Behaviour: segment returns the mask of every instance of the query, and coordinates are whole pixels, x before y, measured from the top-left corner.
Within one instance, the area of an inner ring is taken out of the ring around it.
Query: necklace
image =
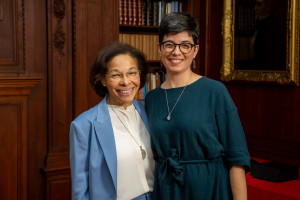
[[[134,136],[133,138],[133,136],[127,127],[120,118],[112,106],[110,106],[112,110],[115,114],[119,120],[125,128],[130,135],[134,140],[139,147],[141,152],[142,158],[143,159],[145,159],[146,155],[146,151],[142,148],[142,141],[140,146],[139,144],[135,138]],[[136,121],[137,123],[137,120],[136,111],[134,110]]]
[[[166,88],[165,90],[164,88],[166,100],[168,112],[167,118],[166,118],[169,122],[171,119],[171,114],[176,106],[184,91],[188,83],[190,78],[189,78],[181,92],[172,109],[171,110],[170,112],[168,100]]]

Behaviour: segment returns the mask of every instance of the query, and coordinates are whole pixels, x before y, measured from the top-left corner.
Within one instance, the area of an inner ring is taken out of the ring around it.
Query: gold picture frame
[[[234,55],[234,42],[235,10],[235,0],[224,0],[222,27],[223,48],[222,55],[221,80],[226,81],[234,81],[257,82],[261,82],[274,83],[284,85],[294,85],[299,86],[299,49],[300,41],[299,43],[300,31],[300,0],[287,0],[287,17],[286,40],[286,46],[285,69],[281,70],[274,70],[270,69],[266,70],[248,69],[244,70],[239,69],[235,69],[234,62],[235,64]]]

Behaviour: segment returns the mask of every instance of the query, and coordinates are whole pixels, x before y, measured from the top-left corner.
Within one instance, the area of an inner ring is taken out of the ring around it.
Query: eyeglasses
[[[187,43],[186,42],[179,44],[177,44],[171,41],[164,41],[166,42],[162,42],[161,41],[160,46],[165,52],[170,53],[174,51],[177,45],[179,46],[180,51],[184,54],[186,54],[190,52],[194,46],[196,46],[195,44]]]
[[[124,79],[124,74],[119,72],[110,72],[112,73],[108,73],[107,75],[110,80],[114,82],[119,82]],[[132,70],[128,72],[125,75],[128,79],[132,81],[133,80],[137,80],[135,79],[139,78],[140,72],[140,70]]]

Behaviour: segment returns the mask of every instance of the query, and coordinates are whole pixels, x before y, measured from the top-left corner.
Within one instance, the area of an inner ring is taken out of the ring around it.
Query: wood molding
[[[69,149],[68,149],[64,151],[60,150],[59,150],[56,152],[52,151],[48,153],[45,160],[46,160],[46,167],[42,170],[45,172],[51,171],[55,171],[55,169],[68,168],[69,168],[70,164],[69,161]]]
[[[30,89],[36,85],[41,78],[37,77],[1,77],[0,80],[0,96],[26,96],[30,94]]]
[[[54,34],[53,41],[55,49],[57,52],[58,53],[57,58],[58,63],[61,63],[62,60],[62,56],[66,55],[65,54],[63,51],[65,43],[65,34],[62,23],[64,17],[66,13],[65,14],[66,9],[66,5],[64,1],[65,0],[54,0],[53,9],[53,13],[55,17],[57,22]]]

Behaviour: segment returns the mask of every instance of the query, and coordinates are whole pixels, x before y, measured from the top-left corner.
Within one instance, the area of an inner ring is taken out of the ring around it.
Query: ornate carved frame
[[[286,70],[285,71],[261,70],[236,70],[234,67],[234,17],[235,0],[224,0],[223,14],[222,25],[223,49],[222,67],[221,70],[221,80],[226,81],[236,81],[259,82],[264,82],[275,83],[283,85],[294,85],[299,86],[299,68],[300,44],[299,40],[300,34],[300,0],[288,0],[287,32],[286,41],[287,41]]]

